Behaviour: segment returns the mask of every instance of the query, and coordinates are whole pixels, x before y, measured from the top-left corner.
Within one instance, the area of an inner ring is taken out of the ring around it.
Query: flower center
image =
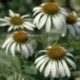
[[[13,38],[16,42],[21,43],[25,43],[26,42],[28,38],[27,37],[27,32],[23,31],[18,31],[14,33]]]
[[[10,20],[11,24],[16,25],[21,25],[23,23],[23,19],[22,18],[18,16],[14,16],[13,18],[12,16]]]
[[[54,59],[61,59],[64,55],[64,51],[62,47],[58,46],[51,46],[49,49],[49,56]]]
[[[67,17],[66,23],[67,22],[69,24],[73,24],[77,21],[77,17],[74,15],[70,15],[68,16]]]
[[[55,2],[48,2],[50,3],[46,3],[43,7],[43,9],[46,13],[50,14],[54,14],[58,12],[59,11],[59,7],[57,3]]]

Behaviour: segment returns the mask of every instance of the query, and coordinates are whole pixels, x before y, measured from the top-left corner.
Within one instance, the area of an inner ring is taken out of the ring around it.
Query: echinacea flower
[[[72,11],[74,12],[72,12],[67,15],[66,22],[66,28],[67,28],[65,31],[64,27],[62,33],[64,31],[66,35],[66,31],[67,29],[68,31],[72,36],[76,36],[76,35],[80,34],[80,18],[78,18],[76,12]]]
[[[70,75],[70,70],[69,66],[70,66],[75,69],[76,67],[76,66],[73,60],[72,59],[74,58],[73,55],[65,50],[64,47],[57,45],[59,46],[55,45],[56,46],[49,46],[49,48],[45,50],[42,50],[38,53],[46,53],[40,56],[35,60],[36,68],[42,73],[44,73],[44,76],[47,77],[57,78],[60,77],[67,77],[65,76],[70,77],[71,73]]]
[[[17,51],[23,54],[23,56],[25,56],[27,58],[31,56],[32,56],[32,55],[34,51],[33,45],[33,41],[31,40],[29,40],[28,35],[28,33],[27,32],[22,30],[23,31],[17,31],[12,34],[4,43],[2,47],[3,49],[6,48],[6,53],[8,53],[6,54],[11,53],[14,57]]]
[[[33,16],[35,17],[33,23],[34,21],[34,23],[39,30],[43,28],[45,25],[45,31],[48,32],[50,31],[52,26],[55,26],[55,28],[60,29],[61,29],[64,24],[65,26],[65,19],[66,11],[57,4],[59,3],[53,2],[46,2],[48,3],[44,3],[39,6],[34,8],[33,11],[34,12]]]
[[[13,12],[14,11],[9,10],[9,16],[11,17],[8,17],[0,18],[0,26],[9,26],[8,32],[9,30],[10,32],[13,28],[15,30],[16,29],[20,29],[18,28],[25,29],[23,28],[30,30],[34,30],[35,25],[34,27],[33,23],[30,22],[29,14],[24,15],[20,16],[21,15]]]

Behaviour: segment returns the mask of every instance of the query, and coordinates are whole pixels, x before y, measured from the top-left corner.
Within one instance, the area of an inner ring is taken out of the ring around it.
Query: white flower
[[[80,18],[77,18],[77,16],[76,12],[72,11],[74,12],[72,12],[67,15],[66,22],[66,29],[63,28],[62,33],[63,34],[65,35],[67,31],[68,29],[68,31],[72,36],[76,36],[76,35],[80,34]]]
[[[17,31],[13,33],[4,43],[2,47],[3,49],[6,48],[6,52],[7,54],[10,53],[14,56],[15,56],[15,53],[18,52],[22,53],[23,55],[23,57],[24,55],[26,59],[27,58],[31,56],[32,56],[33,52],[34,52],[33,45],[33,41],[28,39],[28,33],[24,31]]]
[[[67,14],[66,11],[67,10],[65,10],[59,6],[56,2],[47,2],[49,3],[44,3],[40,5],[42,6],[36,7],[33,9],[34,13],[33,16],[35,16],[34,21],[33,21],[37,28],[40,29],[42,29],[45,25],[45,29],[47,33],[48,32],[50,31],[52,26],[55,26],[55,28],[60,29],[61,29],[64,24],[65,26],[65,15]]]
[[[69,66],[70,66],[75,69],[76,67],[76,66],[73,60],[72,59],[74,58],[72,54],[67,52],[64,48],[58,45],[59,46],[55,45],[57,46],[51,46],[47,49],[46,50],[42,50],[38,53],[46,53],[44,54],[43,55],[38,57],[35,61],[36,67],[40,72],[44,73],[44,76],[47,77],[57,78],[60,77],[66,77],[64,76],[70,77],[70,71]]]
[[[11,17],[8,17],[0,18],[0,26],[7,26],[8,24],[9,28],[8,31],[12,31],[10,30],[15,29],[13,30],[17,29],[21,28],[21,29],[25,28],[29,30],[33,30],[34,26],[35,27],[30,21],[29,14],[28,14],[21,16],[19,16],[21,15],[13,12],[14,11],[9,10],[9,16]]]

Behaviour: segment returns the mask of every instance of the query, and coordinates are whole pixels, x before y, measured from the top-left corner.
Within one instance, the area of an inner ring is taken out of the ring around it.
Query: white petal
[[[24,27],[29,30],[33,31],[34,29],[31,27],[24,24],[23,25]]]
[[[18,16],[20,17],[20,14],[16,13],[13,15]]]
[[[8,39],[4,42],[4,43],[2,47],[3,48],[5,48],[10,41],[12,41],[12,37]]]
[[[26,23],[26,25],[34,28],[35,27],[34,24],[33,24],[29,22],[24,22],[25,25]]]
[[[63,22],[61,21],[59,17],[55,16],[55,18],[58,24],[59,24],[59,28],[60,30],[66,26],[63,26]]]
[[[53,61],[52,63],[51,74],[53,78],[55,78],[57,74],[56,65],[56,61]]]
[[[21,45],[21,50],[24,56],[27,58],[29,57],[29,52],[26,46],[25,45]]]
[[[76,35],[76,30],[73,28],[76,26],[68,25],[69,32],[74,36]]]
[[[0,18],[0,21],[3,22],[7,22],[9,20],[3,19],[5,18]]]
[[[40,7],[37,7],[33,8],[33,11],[40,10],[42,8]]]
[[[41,29],[44,25],[46,23],[47,15],[45,13],[40,20],[39,24],[38,25],[38,29]],[[48,20],[49,22],[49,17]]]
[[[51,70],[52,64],[52,60],[50,61],[49,62],[46,67],[44,72],[44,76],[47,77],[49,76]]]
[[[16,43],[14,42],[11,46],[11,48],[10,48],[12,56],[15,56],[16,50],[15,52],[16,47]]]
[[[74,16],[77,16],[76,12],[74,11],[72,12]]]
[[[52,18],[52,19],[54,27],[59,30],[60,30],[60,26],[61,27],[55,17]]]
[[[1,23],[0,26],[5,26],[9,25],[9,23]]]
[[[44,58],[37,63],[36,68],[39,68],[42,64],[43,66],[43,63],[47,58],[48,57]]]
[[[9,10],[9,15],[12,17],[15,15],[12,10]]]
[[[49,52],[47,50],[41,50],[37,53],[42,53]]]
[[[12,40],[11,43],[10,41],[6,47],[6,54],[10,53],[9,52],[9,48],[13,42]]]
[[[61,76],[61,77],[65,77],[65,73],[64,68],[61,62],[62,61],[58,61],[59,67],[59,72]]]
[[[22,25],[20,25],[20,28],[24,29],[24,26]]]
[[[35,60],[35,64],[42,59],[46,57],[46,55],[44,55],[39,57]]]
[[[49,60],[48,56],[47,58],[40,67],[39,71],[40,69],[40,72],[42,72],[46,64]]]
[[[59,72],[58,63],[59,62],[55,61],[56,69],[56,76],[54,77],[58,78],[59,76]]]
[[[64,61],[66,60],[62,60],[62,62],[65,72],[68,77],[70,77],[70,71],[66,62]]]
[[[13,26],[10,26],[8,30],[9,31],[11,31],[13,28]]]
[[[26,45],[30,53],[30,55],[31,57],[34,51],[32,45],[28,44]]]
[[[62,14],[58,14],[57,16],[59,20],[60,20],[63,25],[63,27],[66,27],[66,22],[65,18]]]
[[[21,16],[21,18],[25,18],[30,16],[30,14],[26,14],[26,15]]]
[[[43,13],[39,13],[34,19],[33,23],[38,27],[38,24],[41,17],[44,13],[42,12]]]
[[[46,22],[46,27],[45,25],[46,32],[49,32],[51,28],[51,20],[50,16],[49,16]]]
[[[34,16],[38,13],[42,12],[42,10],[38,10],[34,12],[33,15]]]
[[[16,48],[18,52],[19,51],[20,52],[21,51],[20,46],[20,44],[17,44]]]
[[[76,69],[76,64],[70,59],[66,57],[66,59],[68,62],[72,67],[72,68]]]
[[[66,53],[66,55],[74,58],[74,56],[70,53]]]
[[[14,26],[13,27],[14,31],[15,30],[19,28],[19,27],[20,26],[16,25]]]
[[[4,19],[9,20],[10,20],[10,17],[6,17],[8,16],[4,17]]]

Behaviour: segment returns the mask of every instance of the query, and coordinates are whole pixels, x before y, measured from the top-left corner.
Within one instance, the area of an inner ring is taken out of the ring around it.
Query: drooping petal
[[[35,7],[33,10],[33,11],[40,10],[42,8],[40,7]]]
[[[48,58],[46,57],[44,58],[37,63],[36,68],[39,68],[42,64],[43,66],[43,62]]]
[[[41,29],[44,25],[46,23],[47,15],[46,14],[44,15],[43,16],[40,20],[38,27],[38,29]],[[48,20],[49,22],[49,19]]]
[[[56,65],[56,61],[53,60],[52,64],[51,73],[52,77],[55,78],[57,74]]]
[[[49,76],[51,70],[52,64],[52,60],[50,61],[49,62],[46,67],[44,72],[44,76],[47,77]]]
[[[23,43],[21,46],[21,51],[23,55],[27,58],[29,57],[29,52],[27,48]]]
[[[41,17],[44,13],[45,12],[42,12],[38,14],[34,19],[33,23],[38,27],[38,24]]]
[[[76,26],[69,25],[67,26],[70,33],[74,36],[76,35],[76,31],[74,27]]]
[[[31,57],[34,52],[33,48],[31,44],[28,44],[26,45],[30,53],[30,55]]]
[[[16,49],[16,44],[15,41],[12,45],[11,43],[10,51],[13,57],[14,55],[15,57]]]
[[[60,26],[57,21],[55,17],[52,17],[53,24],[55,28],[59,30],[60,28]]]
[[[66,57],[67,62],[72,66],[72,68],[76,69],[76,64],[70,59]]]
[[[9,38],[6,40],[2,46],[2,48],[5,48],[7,44],[11,41],[12,41],[12,37],[10,38]]]
[[[42,12],[42,9],[38,10],[33,13],[33,16],[37,15],[38,13]]]
[[[49,52],[47,50],[41,50],[37,53],[42,53]]]
[[[64,68],[61,62],[62,61],[58,61],[59,67],[59,72],[61,76],[61,77],[65,77],[65,73]]]
[[[39,57],[35,60],[35,64],[42,59],[46,57],[46,55],[44,55]]]
[[[46,27],[45,25],[46,32],[49,32],[51,28],[51,17],[49,15],[48,18],[46,22]]]
[[[65,72],[68,77],[70,77],[70,71],[66,62],[64,61],[66,60],[62,60],[62,62]]]
[[[16,49],[19,53],[21,51],[20,46],[21,45],[17,44]]]
[[[47,58],[40,67],[39,71],[40,69],[40,72],[42,72],[46,64],[46,62],[47,64],[49,60],[48,56]]]
[[[10,47],[13,42],[12,40],[11,43],[10,41],[6,47],[6,54],[10,53],[9,52]]]

